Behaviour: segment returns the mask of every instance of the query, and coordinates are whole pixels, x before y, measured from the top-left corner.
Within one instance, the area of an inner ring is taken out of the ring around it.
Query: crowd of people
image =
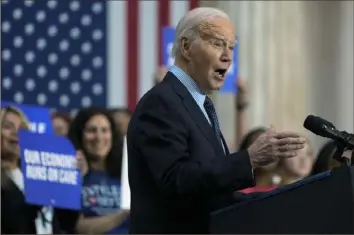
[[[28,120],[20,110],[9,106],[1,109],[1,203],[1,232],[9,234],[36,234],[72,233],[87,234],[96,233],[123,234],[129,232],[129,211],[120,209],[121,166],[122,162],[123,140],[127,130],[130,118],[132,113],[126,108],[122,107],[113,109],[97,108],[81,109],[75,117],[71,117],[67,114],[57,112],[52,114],[52,124],[56,134],[68,137],[77,150],[78,166],[80,168],[83,180],[82,199],[82,211],[77,211],[31,205],[25,202],[23,177],[20,168],[20,153],[17,133],[20,128],[29,129]],[[311,142],[307,141],[306,146],[297,157],[279,161],[266,166],[255,169],[256,186],[240,190],[244,193],[269,191],[274,189],[300,180],[308,176],[332,169],[340,164],[332,158],[336,148],[334,142],[329,141],[321,149],[316,157]],[[267,131],[267,127],[260,127],[247,131],[246,114],[248,105],[252,105],[248,98],[248,89],[246,83],[240,78],[237,83],[239,91],[235,100],[237,111],[237,141],[236,145],[238,150],[246,150],[258,136]],[[168,69],[160,67],[155,78],[156,84],[162,81]]]

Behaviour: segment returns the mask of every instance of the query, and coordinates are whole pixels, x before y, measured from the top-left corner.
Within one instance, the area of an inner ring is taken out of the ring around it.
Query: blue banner
[[[238,42],[235,46],[233,56],[233,61],[226,75],[223,87],[221,88],[219,92],[224,93],[231,93],[236,94],[237,90],[236,87],[237,79],[239,72],[239,49]],[[162,33],[162,37],[163,37],[162,41],[163,63],[167,68],[170,68],[174,63],[174,58],[172,55],[172,50],[174,39],[175,32],[175,28],[171,27],[164,27]],[[238,36],[237,39],[238,41]]]
[[[54,134],[54,131],[51,120],[51,116],[49,108],[38,106],[30,105],[18,104],[11,102],[5,101],[1,101],[1,108],[3,108],[9,106],[14,107],[22,111],[30,123],[30,130],[35,133],[44,134],[42,133]]]
[[[172,50],[174,39],[175,32],[175,28],[171,27],[166,27],[161,30],[163,30],[162,34],[163,36],[162,43],[163,49],[162,47],[163,57],[163,61],[164,65],[168,68],[172,67],[174,63],[174,58],[172,55]]]
[[[81,210],[81,198],[82,186],[81,175],[77,165],[76,152],[71,142],[65,137],[48,134],[38,134],[23,130],[19,130],[19,140],[21,155],[21,166],[24,177],[24,189],[26,201],[31,204],[78,210]]]
[[[221,88],[219,92],[224,93],[231,93],[236,94],[237,92],[237,79],[239,75],[239,52],[238,37],[236,37],[237,41],[234,48],[233,59],[232,63],[226,75],[223,87]]]

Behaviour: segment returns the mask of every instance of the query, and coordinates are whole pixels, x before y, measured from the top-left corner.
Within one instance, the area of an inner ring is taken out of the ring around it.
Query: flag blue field
[[[61,111],[70,111],[93,105],[98,106],[106,106],[107,101],[106,94],[107,79],[106,64],[106,3],[102,1],[57,0],[41,1],[31,1],[8,0],[1,1],[2,43],[2,99],[22,104],[36,104],[56,108]]]

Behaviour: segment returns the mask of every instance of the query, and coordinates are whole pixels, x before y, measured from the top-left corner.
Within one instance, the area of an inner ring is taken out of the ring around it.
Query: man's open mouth
[[[228,69],[219,69],[215,70],[215,71],[218,75],[220,78],[224,78],[226,74],[227,70]]]

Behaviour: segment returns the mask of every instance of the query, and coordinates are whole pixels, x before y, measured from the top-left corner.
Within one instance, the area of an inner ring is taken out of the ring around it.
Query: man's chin
[[[217,83],[214,87],[216,88],[213,90],[217,91],[221,90],[222,86],[223,88],[224,81]]]
[[[206,91],[204,91],[208,94],[213,94],[211,93],[215,92],[219,91],[222,87],[224,83],[224,81],[220,82],[221,81],[214,81],[211,83],[209,83],[209,89]]]

